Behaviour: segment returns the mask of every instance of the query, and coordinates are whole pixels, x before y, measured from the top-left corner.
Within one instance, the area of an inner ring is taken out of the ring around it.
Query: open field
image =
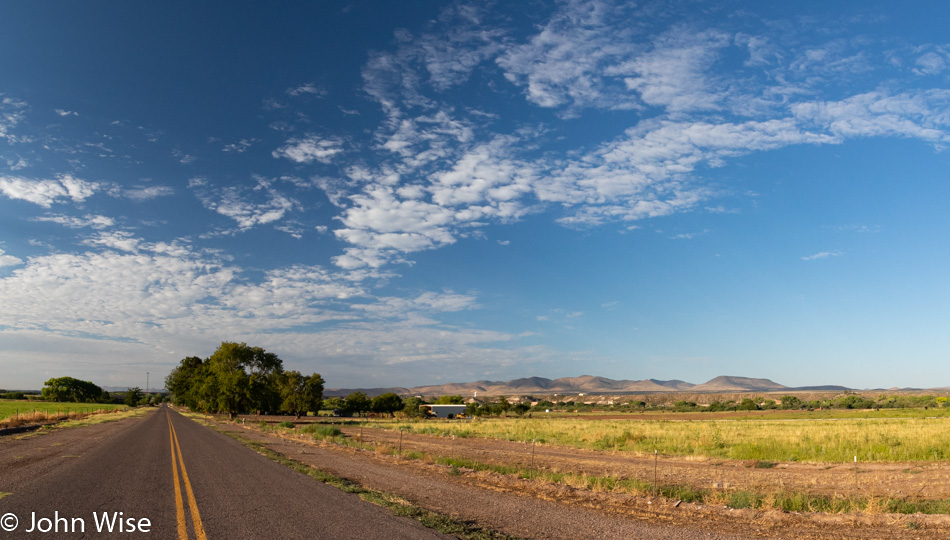
[[[123,410],[124,406],[109,404],[99,404],[64,402],[31,401],[23,400],[0,400],[0,429],[10,427],[17,427],[24,424],[38,423],[76,417],[87,414],[106,411]]]
[[[852,462],[855,456],[859,462],[941,461],[950,459],[950,415],[924,416],[927,410],[903,418],[898,410],[881,413],[868,412],[864,417],[820,415],[813,417],[783,418],[778,416],[729,419],[719,416],[701,420],[694,416],[680,420],[676,414],[663,415],[665,419],[599,419],[563,417],[557,418],[507,418],[452,421],[378,422],[372,425],[385,429],[401,429],[416,433],[463,438],[476,437],[529,443],[533,441],[585,449],[619,451],[641,456],[658,452],[663,455],[738,460],[755,460],[779,462],[837,463]]]
[[[263,424],[249,418],[247,424],[291,438],[313,439],[448,467],[449,474],[475,475],[482,480],[504,477],[528,483],[527,491],[542,495],[552,489],[580,490],[596,494],[661,495],[671,499],[730,507],[838,514],[950,514],[950,418],[945,410],[896,409],[883,411],[761,411],[746,413],[669,413],[616,415],[568,415],[464,420],[334,419],[335,425],[319,425],[328,419],[271,417]]]

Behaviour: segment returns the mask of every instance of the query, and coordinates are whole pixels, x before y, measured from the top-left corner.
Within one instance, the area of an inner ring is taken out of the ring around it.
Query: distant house
[[[441,404],[431,405],[427,404],[420,407],[428,409],[430,415],[439,418],[453,418],[457,416],[464,416],[466,413],[466,405],[458,404]]]

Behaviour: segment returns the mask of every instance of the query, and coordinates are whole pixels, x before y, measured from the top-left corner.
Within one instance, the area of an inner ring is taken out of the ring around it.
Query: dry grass
[[[574,418],[548,418],[542,419],[502,418],[441,422],[436,421],[381,423],[377,426],[386,429],[408,428],[411,432],[450,437],[483,437],[530,443],[534,441],[590,449],[627,452],[650,456],[656,449],[663,455],[771,462],[790,461],[828,463],[851,462],[855,455],[860,462],[938,461],[950,458],[950,418],[860,418],[775,420],[771,419],[666,421],[648,420],[610,420],[592,421]]]
[[[86,406],[91,412],[83,412],[76,410],[54,411],[49,412],[38,410],[15,414],[0,421],[0,429],[11,428],[40,424],[55,423],[59,422],[66,427],[72,423],[76,423],[93,416],[105,418],[124,409],[123,407],[102,406],[96,409]],[[98,423],[93,421],[86,421],[81,424]]]

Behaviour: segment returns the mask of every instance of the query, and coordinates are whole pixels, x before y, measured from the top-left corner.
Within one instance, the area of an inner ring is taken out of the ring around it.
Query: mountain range
[[[839,386],[788,387],[767,379],[732,376],[719,376],[699,385],[679,380],[615,380],[603,377],[584,375],[577,377],[551,379],[540,377],[521,378],[508,381],[492,381],[484,380],[467,383],[449,383],[408,388],[402,387],[351,389],[328,389],[323,394],[328,397],[345,396],[354,391],[362,391],[371,397],[390,392],[402,395],[419,395],[426,396],[455,395],[472,396],[476,394],[486,396],[509,395],[596,394],[631,394],[677,392],[706,393],[739,392],[816,391],[844,391],[850,388]]]

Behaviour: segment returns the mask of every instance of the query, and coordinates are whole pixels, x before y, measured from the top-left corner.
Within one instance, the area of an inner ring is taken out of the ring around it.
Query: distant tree
[[[410,397],[403,400],[403,406],[402,410],[408,417],[417,418],[423,416],[423,414],[420,408],[424,401],[417,397]]]
[[[800,398],[795,396],[787,395],[781,398],[781,409],[798,409],[802,407],[803,403]]]
[[[434,404],[464,404],[464,398],[459,395],[444,395],[437,398],[434,402]]]
[[[298,418],[309,411],[317,412],[321,408],[324,385],[324,381],[320,375],[315,373],[309,376],[303,376],[297,371],[287,371],[282,374],[280,386],[280,393],[282,400],[281,409],[293,413]]]
[[[140,387],[130,387],[125,393],[124,401],[125,405],[132,407],[138,406],[140,401],[143,399],[144,395]]]
[[[70,377],[61,377],[59,378],[52,378],[45,383],[41,393],[43,398],[47,400],[63,402],[67,401],[80,402],[93,402],[101,398],[103,389],[91,382],[80,380]]]
[[[759,408],[757,404],[752,399],[748,398],[744,398],[740,403],[737,408],[739,410],[756,410]]]
[[[323,403],[323,408],[331,410],[344,410],[346,405],[345,401],[339,397],[333,397],[326,399]]]
[[[374,412],[393,415],[397,411],[403,409],[403,401],[396,393],[384,393],[372,399],[370,410]]]
[[[365,393],[358,391],[354,391],[345,398],[345,405],[344,410],[354,414],[361,415],[370,410],[371,402]]]
[[[524,402],[520,402],[512,406],[511,410],[517,414],[522,415],[529,411],[531,407],[529,403]]]

